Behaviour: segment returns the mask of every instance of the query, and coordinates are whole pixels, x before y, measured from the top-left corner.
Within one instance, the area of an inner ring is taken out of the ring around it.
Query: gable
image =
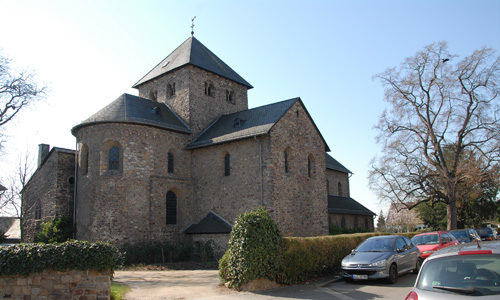
[[[325,147],[325,151],[330,151],[329,147],[326,142],[322,135],[311,116],[300,98],[296,98],[297,100],[297,105],[300,105],[301,109],[306,113],[307,118],[310,122],[313,127],[315,132],[317,133]],[[290,111],[294,106],[295,105],[291,105],[287,110],[280,118],[272,127],[269,131],[273,130],[274,127],[280,122],[284,115]]]

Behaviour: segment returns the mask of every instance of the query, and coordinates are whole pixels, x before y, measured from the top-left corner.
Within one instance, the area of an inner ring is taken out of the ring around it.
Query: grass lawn
[[[110,299],[113,300],[118,300],[123,299],[123,297],[130,289],[127,285],[120,283],[111,281],[111,286]]]

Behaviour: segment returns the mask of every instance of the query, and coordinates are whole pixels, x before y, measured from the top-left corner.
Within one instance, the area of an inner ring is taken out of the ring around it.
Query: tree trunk
[[[454,197],[450,199],[447,205],[447,230],[452,230],[457,229],[457,211],[456,200]]]

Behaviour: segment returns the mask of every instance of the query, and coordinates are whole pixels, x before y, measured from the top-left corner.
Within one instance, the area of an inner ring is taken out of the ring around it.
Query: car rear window
[[[422,266],[416,288],[440,293],[453,293],[464,294],[472,296],[493,295],[500,295],[500,255],[496,254],[483,254],[481,255],[459,255],[440,258],[428,261]]]
[[[439,244],[439,238],[438,234],[429,234],[425,235],[420,235],[414,236],[411,240],[413,244],[418,245],[438,244]]]

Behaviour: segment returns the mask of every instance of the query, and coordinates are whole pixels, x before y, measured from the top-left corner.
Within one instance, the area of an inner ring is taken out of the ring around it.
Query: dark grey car
[[[421,254],[417,247],[413,245],[407,237],[392,235],[390,236],[382,236],[372,237],[366,240],[362,243],[347,256],[342,261],[342,275],[347,281],[386,278],[389,282],[394,283],[397,281],[398,275],[411,271],[418,272],[422,263]]]

